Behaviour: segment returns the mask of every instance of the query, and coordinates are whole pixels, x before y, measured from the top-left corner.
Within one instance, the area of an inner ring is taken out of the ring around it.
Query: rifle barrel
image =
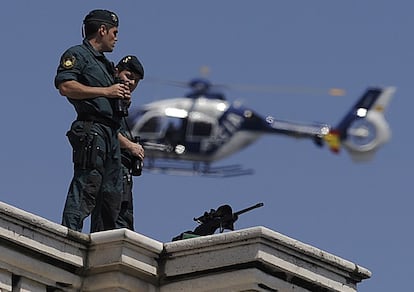
[[[234,213],[234,215],[239,215],[252,210],[263,206],[265,204],[261,203],[257,203],[256,205],[252,206],[249,207],[241,210]]]

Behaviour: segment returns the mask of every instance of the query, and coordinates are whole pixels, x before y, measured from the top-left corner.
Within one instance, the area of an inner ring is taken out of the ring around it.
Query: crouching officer
[[[83,220],[93,212],[99,212],[103,222],[98,229],[91,230],[92,232],[116,228],[116,221],[119,215],[122,190],[122,175],[120,149],[120,144],[118,139],[121,117],[116,111],[116,105],[120,99],[130,99],[130,91],[127,85],[114,82],[114,65],[105,57],[104,52],[112,52],[117,41],[118,27],[118,18],[116,14],[107,10],[93,10],[85,18],[83,22],[84,39],[82,44],[74,46],[66,50],[62,55],[55,79],[55,85],[61,95],[66,96],[69,102],[73,105],[78,116],[67,133],[73,152],[74,173],[67,196],[62,218],[62,224],[76,231],[82,231]]]

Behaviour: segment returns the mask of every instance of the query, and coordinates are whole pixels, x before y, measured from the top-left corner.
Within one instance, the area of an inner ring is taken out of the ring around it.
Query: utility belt
[[[120,127],[120,123],[113,120],[109,118],[86,113],[81,113],[77,115],[77,120],[82,121],[90,121],[102,124],[109,127],[113,129],[117,129]]]
[[[98,157],[100,157],[104,162],[105,158],[105,154],[99,146],[98,143],[98,134],[91,131],[92,122],[87,122],[84,126],[83,130],[80,130],[73,128],[66,133],[73,150],[73,161],[75,168],[80,169],[92,169],[98,167]]]

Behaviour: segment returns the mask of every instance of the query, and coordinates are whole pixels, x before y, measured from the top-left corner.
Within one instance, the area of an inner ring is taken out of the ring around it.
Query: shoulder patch
[[[67,69],[71,69],[75,65],[76,59],[74,56],[67,56],[62,59],[62,63],[61,64],[63,68]]]

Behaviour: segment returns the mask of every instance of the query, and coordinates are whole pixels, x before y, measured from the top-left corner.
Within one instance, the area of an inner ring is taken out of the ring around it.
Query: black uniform
[[[67,135],[73,150],[74,175],[69,189],[63,213],[62,224],[76,231],[82,231],[83,221],[92,211],[103,217],[99,226],[91,226],[91,232],[116,228],[116,220],[119,214],[122,189],[122,177],[120,147],[118,139],[120,120],[113,112],[115,99],[109,99],[105,97],[97,97],[89,99],[77,100],[68,98],[69,102],[73,105],[78,115]],[[62,55],[55,79],[56,89],[63,81],[75,80],[85,85],[101,87],[106,87],[114,84],[114,71],[113,64],[107,60],[103,53],[97,52],[85,38],[82,44],[70,48]]]

